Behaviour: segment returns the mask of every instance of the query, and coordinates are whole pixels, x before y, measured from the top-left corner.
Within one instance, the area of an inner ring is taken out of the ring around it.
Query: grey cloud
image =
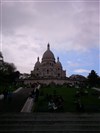
[[[46,44],[49,42],[53,45],[53,49],[54,48],[61,51],[63,50],[65,51],[69,50],[82,51],[80,52],[90,49],[88,48],[98,47],[99,43],[99,19],[98,21],[99,15],[99,6],[98,2],[25,2],[3,2],[2,11],[2,20],[3,26],[2,24],[3,44],[3,51],[6,58],[6,60],[11,60],[17,63],[18,66],[20,66],[19,61],[23,67],[24,62],[26,66],[29,65],[29,67],[31,62],[35,63],[36,60],[35,60],[37,56],[41,56],[46,48]]]
[[[80,74],[85,73],[89,73],[90,71],[91,70],[83,69],[77,69],[73,71],[76,73],[82,73]]]
[[[32,12],[30,13],[32,7],[31,6],[31,5],[24,3],[26,4],[22,3],[16,3],[18,2],[11,4],[11,2],[9,3],[3,3],[2,8],[2,27],[3,31],[1,31],[5,34],[9,34],[12,33],[14,34],[16,29],[19,28],[23,27],[23,26],[32,25],[31,23],[34,21],[32,21],[33,19],[32,20],[33,16],[35,19],[34,12],[32,15]]]

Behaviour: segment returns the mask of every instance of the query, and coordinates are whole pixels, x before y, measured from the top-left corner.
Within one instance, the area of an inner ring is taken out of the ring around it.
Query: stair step
[[[95,130],[100,130],[100,126],[96,126],[82,125],[60,125],[54,124],[56,125],[10,125],[12,126],[5,125],[7,126],[3,125],[5,126],[0,126],[0,130],[1,129],[7,130],[5,129],[10,130],[21,128],[20,129],[20,130],[23,129],[25,130],[30,129],[30,130],[33,129],[38,131],[39,129],[39,131],[42,130],[53,130],[51,129],[59,131],[60,130],[74,130],[72,129],[79,130],[92,130],[97,129]]]
[[[3,124],[5,123],[0,124],[0,127],[9,126],[9,127],[13,126],[11,127],[16,126],[20,126],[18,127],[27,126],[57,126],[55,125],[60,126],[69,126],[67,127],[71,126],[75,126],[78,127],[76,126],[80,127],[78,126],[85,127],[100,127],[100,122],[99,124],[97,123],[98,124],[94,123],[88,123],[90,124],[86,123],[88,124],[84,123],[85,124],[81,123],[69,123],[71,124],[65,123],[59,123],[53,122],[55,123],[52,122],[50,123],[12,123],[8,124],[10,123]]]
[[[3,120],[18,120],[19,119],[24,120],[22,119],[26,120],[30,119],[31,120],[36,120],[37,119],[41,121],[42,120],[46,120],[47,122],[48,118],[50,120],[64,120],[62,121],[69,120],[87,120],[85,121],[89,120],[87,121],[92,121],[95,120],[93,121],[97,120],[95,121],[100,120],[100,117],[98,116],[78,116],[80,115],[75,116],[71,116],[69,117],[65,115],[66,116],[62,115],[64,116],[56,115],[58,116],[53,115],[49,116],[51,115],[42,115],[44,116],[38,115],[22,115],[24,114],[20,115],[15,115],[11,114],[13,115],[0,115],[0,121]]]
[[[93,118],[89,119],[88,118],[86,119],[76,118],[78,119],[71,118],[67,119],[69,118],[42,118],[44,119],[40,118],[6,118],[2,119],[4,118],[0,119],[0,122],[5,121],[20,121],[18,122],[23,121],[45,121],[43,122],[48,121],[70,121],[68,122],[73,121],[78,121],[83,122],[81,121],[92,122],[92,121],[99,122],[100,120],[100,119],[96,118],[91,119]]]
[[[83,117],[100,117],[100,113],[89,113],[91,114],[85,113],[40,113],[42,112],[37,113],[33,112],[35,113],[1,113],[0,116],[13,116],[11,115],[16,116],[36,116],[43,117],[41,116],[45,117],[50,116],[51,117],[55,116],[56,118],[57,116],[64,117],[80,117],[78,116]]]
[[[91,124],[89,123],[93,124],[97,123],[98,126],[100,126],[100,122],[98,121],[37,121],[39,120],[35,121],[26,121],[22,120],[24,121],[2,121],[1,120],[0,125],[3,124],[10,124],[8,125],[13,124],[28,124],[26,125],[30,124],[34,124],[32,125],[37,124],[50,124],[54,123],[61,124],[61,123],[66,124]]]
[[[68,131],[36,131],[30,130],[24,131],[26,130],[20,131],[19,130],[15,131],[16,130],[8,131],[9,130],[5,131],[1,130],[0,132],[3,133],[100,133],[100,131],[91,131],[93,130],[89,131],[79,131],[81,130],[77,131],[72,131],[66,130]]]
[[[36,129],[9,129],[11,130],[5,129],[6,130],[2,129],[4,130],[0,129],[0,131],[1,133],[8,132],[15,132],[13,133],[17,132],[21,133],[19,132],[31,132],[29,131],[34,132],[48,132],[46,133],[51,132],[61,132],[62,133],[63,132],[65,133],[72,132],[70,133],[74,132],[72,133],[76,132],[77,133],[77,132],[82,133],[80,132],[84,133],[82,132],[87,133],[85,132],[89,133],[88,132],[92,133],[96,133],[96,132],[100,133],[100,130],[96,129],[93,130],[92,128],[92,130],[88,129],[59,129],[61,130],[55,129],[50,129],[52,128],[48,129],[41,129],[43,130],[39,129],[38,130]]]
[[[9,114],[0,114],[0,133],[100,133],[100,114],[79,114],[61,113],[36,113],[32,114],[26,113],[17,113],[11,114],[7,113]]]

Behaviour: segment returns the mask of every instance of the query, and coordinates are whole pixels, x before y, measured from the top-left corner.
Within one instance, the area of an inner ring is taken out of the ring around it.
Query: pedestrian
[[[5,88],[3,92],[4,97],[4,101],[7,100],[8,92],[7,88],[6,90]]]

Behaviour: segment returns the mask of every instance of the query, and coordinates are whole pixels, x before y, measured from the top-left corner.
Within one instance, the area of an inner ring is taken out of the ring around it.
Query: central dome
[[[55,58],[54,55],[50,49],[50,45],[48,43],[47,48],[47,49],[44,53],[42,58],[42,62],[50,60],[51,61],[55,62]]]

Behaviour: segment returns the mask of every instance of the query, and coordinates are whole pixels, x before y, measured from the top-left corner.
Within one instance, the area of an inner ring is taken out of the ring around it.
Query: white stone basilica
[[[31,73],[32,77],[38,78],[41,79],[65,79],[66,77],[66,71],[64,70],[63,69],[61,62],[60,63],[59,58],[58,56],[57,61],[55,61],[55,57],[53,53],[50,49],[50,45],[48,44],[47,46],[47,50],[45,51],[43,55],[42,60],[40,63],[39,58],[38,56],[37,61],[35,64],[33,72],[32,70]]]
[[[55,57],[53,53],[50,49],[50,45],[48,43],[47,48],[47,49],[44,53],[42,57],[42,59],[43,60],[39,61],[39,57],[37,58],[37,62],[35,64],[33,71],[31,71],[31,76],[28,78],[24,79],[24,84],[31,84],[36,83],[45,84],[47,85],[52,84],[52,83],[57,85],[61,85],[65,84],[73,86],[73,85],[82,84],[84,83],[85,79],[81,76],[76,75],[75,77],[75,75],[68,77],[70,78],[66,77],[66,71],[64,70],[63,69],[61,62],[60,62],[58,57],[56,62]]]

